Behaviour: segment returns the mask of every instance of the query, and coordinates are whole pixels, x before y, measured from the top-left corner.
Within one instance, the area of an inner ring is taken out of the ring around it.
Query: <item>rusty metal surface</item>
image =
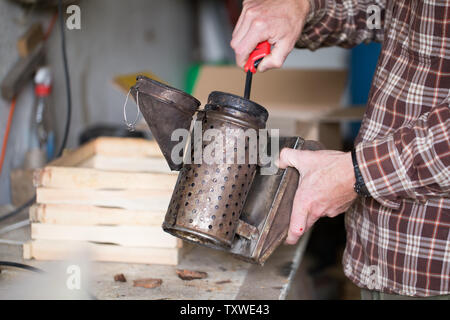
[[[225,106],[253,117],[257,118],[261,126],[264,127],[266,122],[268,118],[268,111],[262,106],[252,101],[236,95],[228,93],[218,91],[214,91],[209,94],[207,106],[205,106],[205,110],[213,110]],[[229,111],[232,112],[232,110]]]
[[[257,162],[250,162],[250,151],[256,151],[257,146],[245,139],[245,161],[241,164],[227,164],[226,159],[227,151],[234,150],[233,157],[237,157],[238,146],[237,139],[224,138],[222,160],[219,164],[203,162],[196,164],[194,154],[199,146],[196,135],[191,132],[191,144],[184,164],[178,165],[173,163],[170,156],[174,142],[169,141],[172,131],[178,128],[189,128],[194,114],[199,106],[199,102],[194,98],[180,91],[144,77],[138,77],[138,82],[132,90],[134,98],[139,91],[140,108],[172,170],[180,170],[178,178],[163,225],[165,231],[184,240],[208,247],[227,251],[239,258],[252,263],[263,264],[286,237],[291,215],[292,205],[299,179],[298,171],[294,168],[280,169],[273,175],[261,175]],[[210,94],[207,104],[203,110],[197,112],[197,121],[201,122],[202,137],[205,130],[214,129],[226,137],[229,132],[244,134],[244,129],[264,129],[268,115],[267,110],[254,102],[235,95],[215,91]],[[280,150],[284,147],[299,149],[316,150],[323,149],[320,144],[313,141],[306,141],[299,137],[281,137],[279,143]],[[204,153],[209,143],[200,142],[200,146]],[[269,138],[267,149],[271,149]]]
[[[255,179],[249,194],[241,219],[246,222],[258,228],[259,238],[250,241],[243,238],[236,238],[230,251],[236,256],[242,258],[252,263],[263,264],[271,254],[275,248],[279,246],[286,236],[289,223],[292,206],[292,202],[298,182],[298,173],[294,168],[289,168],[285,170],[280,169],[276,175],[258,175]],[[302,149],[304,143],[303,139],[296,137],[282,137],[280,140],[280,149],[287,147],[291,148]]]
[[[168,163],[171,170],[180,170],[183,165],[174,163],[171,156],[172,149],[179,142],[171,140],[172,132],[176,129],[189,129],[193,116],[200,105],[199,101],[193,97],[179,90],[143,76],[138,76],[136,84],[131,89],[131,93],[136,102],[138,95],[139,104],[139,108],[145,119],[165,158]]]
[[[254,226],[247,223],[242,220],[239,220],[238,223],[236,230],[236,234],[248,240],[256,239],[259,235],[258,229]]]
[[[237,139],[224,139],[222,163],[185,164],[181,170],[169,207],[164,225],[164,230],[186,240],[216,248],[230,248],[235,237],[240,215],[257,169],[257,164],[249,164],[249,141],[245,138],[245,156],[246,162],[242,164],[227,164],[225,160],[226,150],[234,150],[234,157],[237,152]],[[235,102],[235,97],[231,97],[232,101],[227,100],[228,95],[223,93],[214,93],[213,97],[209,96],[209,102],[202,118],[202,132],[208,129],[215,129],[222,133],[224,137],[230,132],[237,129],[258,128],[263,128],[265,123],[261,121],[261,116],[257,114],[249,114],[229,105]],[[190,148],[192,155],[191,160],[194,161],[194,148]],[[203,152],[208,144],[202,144]]]

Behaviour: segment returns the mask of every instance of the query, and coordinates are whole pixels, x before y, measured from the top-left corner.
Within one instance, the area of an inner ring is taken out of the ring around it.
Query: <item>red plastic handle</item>
[[[250,72],[255,73],[256,71],[255,63],[259,62],[261,60],[271,52],[271,46],[269,42],[268,41],[264,41],[264,42],[259,43],[252,53],[250,55],[244,67],[245,72],[252,71]]]

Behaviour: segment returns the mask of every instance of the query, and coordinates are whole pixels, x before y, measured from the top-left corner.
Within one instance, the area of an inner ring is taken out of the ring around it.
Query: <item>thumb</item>
[[[276,163],[279,168],[284,169],[288,167],[295,167],[297,168],[300,156],[301,151],[299,150],[288,148],[283,148],[280,153],[279,159]]]
[[[281,68],[285,61],[288,55],[292,50],[294,46],[290,46],[288,40],[281,40],[275,44],[271,50],[271,53],[264,58],[258,66],[258,71],[262,72],[266,71],[270,69],[276,69]]]

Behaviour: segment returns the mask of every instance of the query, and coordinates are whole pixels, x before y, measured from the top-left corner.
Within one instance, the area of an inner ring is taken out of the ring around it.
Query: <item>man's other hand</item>
[[[307,231],[318,219],[325,216],[334,217],[348,209],[357,196],[353,188],[355,182],[355,178],[351,154],[337,151],[326,150],[318,151],[303,151],[285,148],[281,151],[278,166],[281,168],[294,167],[299,171],[300,177],[299,184],[295,195],[288,234],[286,241],[289,244],[295,244],[303,233]]]
[[[262,61],[258,67],[259,72],[274,68],[280,68],[288,55],[292,50],[301,33],[305,21],[310,9],[309,0],[244,0],[241,14],[234,30],[232,37],[231,46],[235,52],[237,65],[243,68],[251,52],[254,50],[258,43],[268,40],[273,47],[270,55],[266,56]]]

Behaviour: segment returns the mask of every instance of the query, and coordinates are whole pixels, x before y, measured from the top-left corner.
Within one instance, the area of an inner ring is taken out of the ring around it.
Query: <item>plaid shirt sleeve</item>
[[[297,48],[306,48],[314,50],[320,47],[333,46],[337,45],[341,47],[348,48],[355,46],[363,42],[366,43],[374,41],[379,42],[383,41],[383,31],[386,0],[310,0],[311,10],[303,29],[302,34],[296,44]],[[371,14],[371,6],[376,6],[380,9],[381,28],[369,28],[367,25],[367,19]]]
[[[398,209],[402,198],[413,199],[425,203],[428,197],[448,197],[450,193],[450,105],[446,103],[432,109],[410,125],[397,129],[394,133],[372,141],[364,141],[358,144],[356,148],[357,161],[366,185],[372,197],[385,206],[394,209]]]
[[[297,46],[314,50],[322,46],[337,45],[349,47],[368,41],[382,41],[382,48],[374,76],[365,114],[359,134],[355,141],[357,159],[362,175],[372,197],[358,199],[345,215],[347,242],[343,260],[345,274],[360,287],[383,292],[412,296],[436,296],[450,293],[450,93],[450,1],[393,0],[389,1],[363,0],[310,0],[312,10]],[[378,5],[382,10],[382,29],[372,29],[365,24],[371,13],[370,5]],[[373,269],[376,281],[372,277]]]

